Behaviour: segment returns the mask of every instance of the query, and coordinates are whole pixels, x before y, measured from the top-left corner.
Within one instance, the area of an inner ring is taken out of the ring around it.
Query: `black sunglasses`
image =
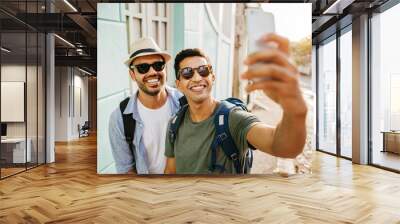
[[[151,64],[145,63],[144,63],[136,65],[131,64],[130,67],[131,71],[132,70],[136,67],[139,73],[144,74],[148,72],[151,66],[155,71],[159,72],[163,70],[165,66],[165,62],[163,61],[158,61]]]
[[[192,68],[190,67],[183,68],[180,70],[178,74],[184,78],[187,79],[191,79],[194,75],[195,70],[197,71],[199,75],[203,77],[207,77],[212,71],[212,66],[210,65],[202,65],[196,68]]]

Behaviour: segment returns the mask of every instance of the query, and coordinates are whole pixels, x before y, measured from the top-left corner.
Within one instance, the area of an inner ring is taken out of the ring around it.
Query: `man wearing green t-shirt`
[[[238,109],[232,109],[228,119],[230,133],[239,152],[239,158],[244,159],[250,144],[259,150],[277,157],[294,158],[302,151],[306,137],[306,127],[305,122],[307,111],[306,105],[301,93],[298,80],[298,71],[289,61],[289,40],[275,34],[270,34],[263,37],[261,41],[268,45],[272,44],[277,47],[249,55],[245,62],[250,68],[240,78],[253,81],[246,87],[247,91],[261,90],[269,97],[279,104],[283,110],[283,117],[277,127],[271,127],[261,122],[251,113]],[[220,102],[210,96],[214,80],[219,77],[213,73],[209,58],[198,49],[186,49],[177,54],[175,59],[176,87],[186,96],[188,103],[188,108],[184,116],[174,141],[167,137],[166,141],[165,154],[167,158],[167,164],[165,170],[165,174],[205,174],[210,173],[209,166],[211,158],[211,146],[216,131],[213,119]],[[232,160],[225,155],[222,150],[218,150],[216,161],[223,168],[223,173],[236,173]]]

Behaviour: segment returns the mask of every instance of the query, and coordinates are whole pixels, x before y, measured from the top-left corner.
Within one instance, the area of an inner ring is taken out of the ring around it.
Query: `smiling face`
[[[215,77],[212,72],[206,77],[201,77],[196,69],[195,71],[193,77],[189,79],[186,79],[180,75],[178,80],[176,80],[176,85],[179,90],[185,95],[188,100],[197,103],[201,103],[211,97],[211,92],[214,79],[215,81]],[[189,68],[197,69],[200,66],[209,64],[204,57],[196,56],[188,57],[182,60],[179,64],[180,71],[184,68],[191,67]]]
[[[132,63],[134,66],[133,70],[134,71],[130,70],[130,75],[132,79],[136,81],[139,89],[146,94],[153,96],[157,95],[162,90],[165,88],[166,79],[165,70],[165,66],[161,71],[157,71],[151,66],[147,72],[143,74],[139,72],[135,66],[142,64],[152,64],[156,62],[163,62],[163,59],[161,55],[149,55],[147,56],[142,56],[135,59]]]

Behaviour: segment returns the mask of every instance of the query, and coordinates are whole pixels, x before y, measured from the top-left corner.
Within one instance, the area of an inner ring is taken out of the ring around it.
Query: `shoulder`
[[[255,115],[236,106],[237,107],[232,108],[230,111],[230,119],[235,119],[251,117],[255,117]]]
[[[122,114],[120,110],[119,106],[113,110],[109,117],[109,127],[112,128],[121,128],[123,127]]]
[[[178,127],[179,126],[183,123],[186,122],[188,114],[187,109],[187,105],[186,105],[177,110],[170,118],[168,124],[168,126],[173,126],[173,125]]]
[[[235,108],[232,108],[229,114],[229,121],[230,127],[246,127],[252,124],[260,121],[255,115],[238,107],[233,107]]]

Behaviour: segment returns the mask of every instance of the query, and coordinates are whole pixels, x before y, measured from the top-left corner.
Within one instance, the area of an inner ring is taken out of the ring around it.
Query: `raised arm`
[[[293,158],[302,152],[306,138],[306,122],[307,108],[299,86],[298,75],[297,68],[289,62],[289,40],[275,34],[268,34],[261,39],[266,44],[274,44],[276,47],[249,55],[245,62],[250,67],[241,77],[248,80],[259,79],[255,82],[251,82],[245,89],[249,92],[256,90],[261,90],[269,97],[281,106],[283,110],[283,117],[277,127],[273,128],[261,123],[254,125],[249,131],[247,135],[247,141],[260,150],[275,156],[287,158]]]

